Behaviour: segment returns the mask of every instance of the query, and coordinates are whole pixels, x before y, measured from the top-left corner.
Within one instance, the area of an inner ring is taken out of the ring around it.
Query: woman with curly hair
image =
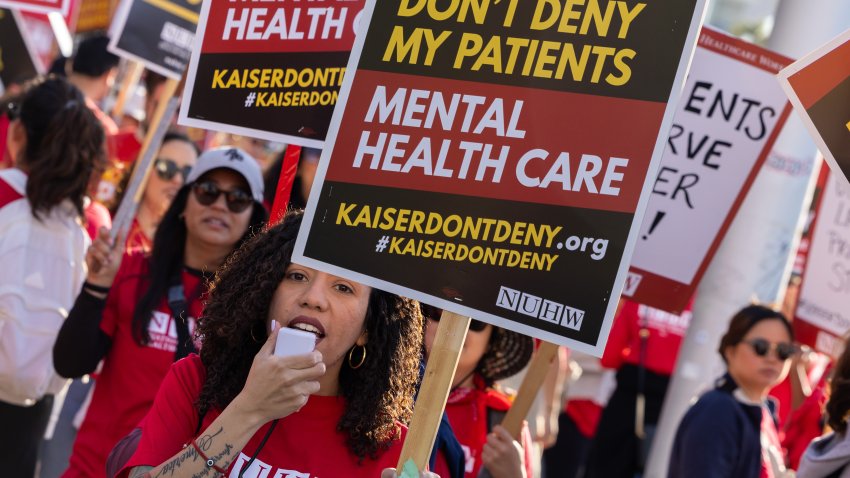
[[[192,338],[197,317],[201,315],[207,287],[212,275],[232,252],[266,221],[267,215],[261,203],[263,191],[260,169],[255,160],[237,148],[218,148],[203,153],[156,229],[152,251],[149,255],[140,250],[126,255],[121,238],[111,246],[108,231],[103,230],[86,255],[89,268],[88,279],[63,325],[53,349],[54,364],[59,374],[66,377],[78,377],[93,372],[102,359],[103,367],[97,378],[90,406],[76,439],[65,478],[102,477],[108,454],[118,441],[137,426],[151,405],[157,390],[172,364],[195,350]]]
[[[148,415],[142,423],[142,439],[120,476],[158,476],[189,477],[201,475],[241,477],[379,477],[383,469],[396,465],[405,433],[404,424],[411,416],[422,342],[422,317],[417,302],[291,262],[291,256],[302,217],[300,212],[290,212],[280,224],[253,238],[232,256],[216,278],[198,330],[203,339],[200,356],[192,355],[172,366]],[[282,357],[274,354],[280,328],[300,329],[317,335],[316,349],[312,353]]]

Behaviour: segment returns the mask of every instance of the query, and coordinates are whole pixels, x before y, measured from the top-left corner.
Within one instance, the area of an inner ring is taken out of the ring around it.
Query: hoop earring
[[[250,329],[250,333],[252,340],[256,343],[264,343],[264,341],[259,341],[261,340],[256,339],[254,331],[255,326],[252,325]]]
[[[348,363],[351,369],[355,370],[360,368],[365,362],[367,353],[366,351],[366,347],[362,345],[356,345],[351,348],[348,357]],[[362,350],[361,360],[355,365],[352,359],[354,350],[359,346]]]

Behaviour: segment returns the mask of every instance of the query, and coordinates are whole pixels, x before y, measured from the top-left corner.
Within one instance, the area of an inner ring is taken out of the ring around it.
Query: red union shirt
[[[227,478],[237,478],[247,465],[242,478],[302,478],[379,477],[383,468],[395,468],[407,428],[400,426],[401,434],[377,459],[366,459],[360,462],[357,456],[350,452],[346,444],[347,435],[337,430],[337,425],[345,409],[345,402],[341,397],[313,396],[301,410],[280,420],[264,446],[260,444],[271,426],[271,422],[260,428],[238,454],[227,470]],[[126,476],[134,466],[157,466],[169,460],[194,438],[198,420],[198,412],[195,404],[205,379],[205,369],[198,355],[191,355],[175,364],[162,384],[154,403],[142,424],[142,436],[137,449],[119,476]],[[220,414],[221,410],[211,410],[204,417],[201,429],[205,430]]]
[[[459,388],[452,391],[447,401],[446,412],[453,430],[464,452],[465,458],[465,478],[476,478],[483,464],[481,457],[483,447],[487,440],[488,428],[488,410],[505,412],[510,408],[511,403],[507,396],[495,390],[483,388],[483,383],[476,378],[476,388]],[[521,441],[523,447],[526,471],[526,476],[533,477],[533,470],[531,464],[531,438],[527,426],[523,426]],[[439,475],[445,478],[449,475]]]
[[[625,363],[637,365],[640,360],[641,337],[638,333],[644,324],[650,332],[646,344],[645,367],[652,372],[663,375],[672,375],[680,347],[690,322],[692,314],[693,298],[688,305],[681,315],[677,315],[626,300],[612,327],[601,362],[604,368],[618,369]]]
[[[106,458],[116,443],[136,427],[146,414],[162,381],[168,372],[174,360],[177,342],[177,333],[171,311],[164,297],[154,312],[149,325],[150,343],[140,346],[132,336],[132,318],[137,303],[147,289],[148,259],[140,253],[125,255],[108,297],[100,327],[113,340],[110,349],[104,360],[103,368],[96,380],[91,405],[75,441],[69,467],[62,477],[103,477]],[[194,319],[202,314],[202,299],[200,295],[203,280],[199,273],[183,270],[183,284],[188,300],[187,310],[190,334],[194,333]]]

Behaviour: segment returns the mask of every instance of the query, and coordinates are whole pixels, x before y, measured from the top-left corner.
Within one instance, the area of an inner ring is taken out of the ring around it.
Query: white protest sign
[[[630,275],[623,294],[639,302],[672,312],[679,312],[685,307],[732,220],[790,111],[786,97],[774,75],[791,60],[757,46],[708,28],[703,28],[671,130],[660,168],[656,177],[631,265]]]
[[[850,313],[847,306],[850,302],[850,189],[841,174],[828,171],[824,164],[823,188],[819,191],[819,206],[812,226],[813,230],[796,310],[795,331],[800,331],[798,340],[829,353],[834,353],[836,344],[840,344],[838,337],[844,336],[850,329]]]

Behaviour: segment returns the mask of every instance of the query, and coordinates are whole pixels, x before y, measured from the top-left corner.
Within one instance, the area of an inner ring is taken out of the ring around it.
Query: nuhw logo
[[[577,309],[549,300],[507,287],[501,286],[496,302],[497,306],[574,330],[580,331],[586,311]]]

